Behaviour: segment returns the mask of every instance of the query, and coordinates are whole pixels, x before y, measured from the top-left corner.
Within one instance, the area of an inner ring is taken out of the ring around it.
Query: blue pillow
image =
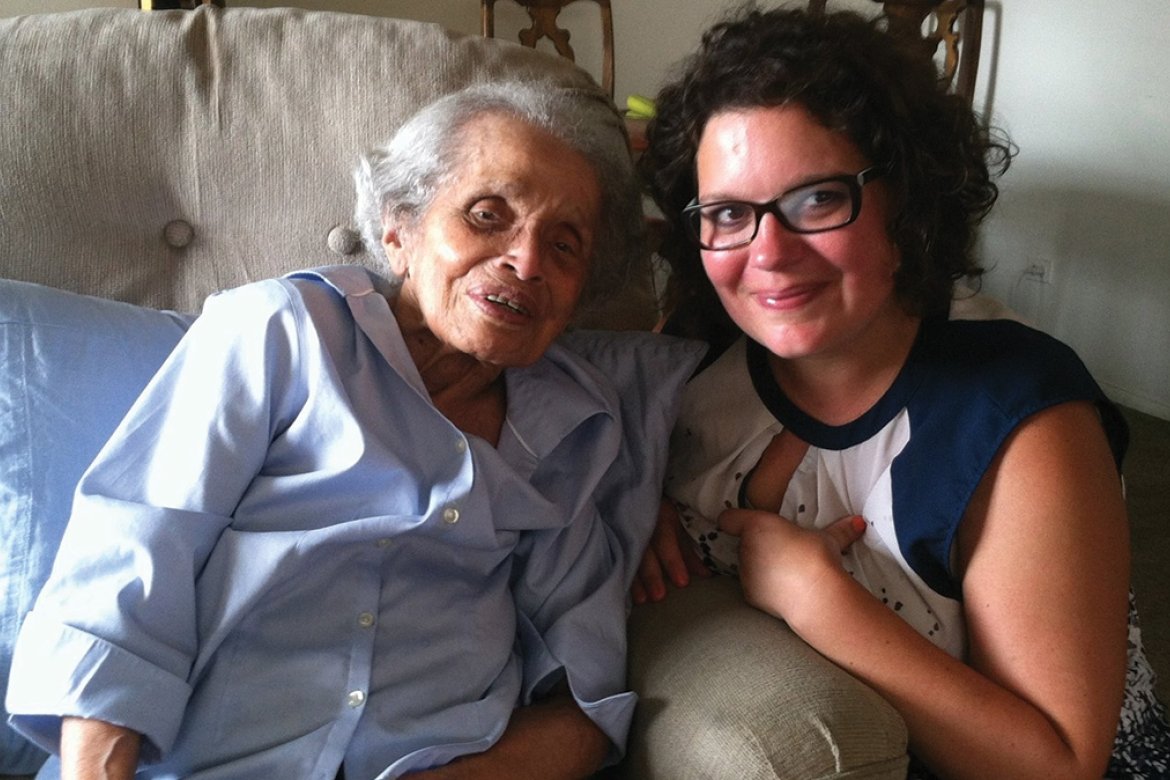
[[[74,487],[82,473],[187,328],[192,317],[69,293],[33,284],[0,280],[0,703],[6,693],[13,647],[21,622],[47,578],[70,511]],[[7,725],[7,710],[0,710],[0,774],[34,773],[46,756]]]

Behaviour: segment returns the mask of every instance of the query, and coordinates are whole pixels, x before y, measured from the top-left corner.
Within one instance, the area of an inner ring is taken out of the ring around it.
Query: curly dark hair
[[[895,282],[900,304],[910,313],[926,317],[947,313],[955,282],[964,277],[975,279],[983,272],[973,255],[976,229],[999,195],[992,176],[1006,171],[1015,150],[1005,136],[984,127],[962,98],[945,92],[933,63],[885,32],[882,18],[870,20],[849,11],[814,16],[802,10],[761,10],[748,5],[712,27],[703,37],[700,50],[682,63],[681,74],[658,93],[657,116],[647,127],[649,146],[638,165],[669,226],[660,251],[672,265],[677,308],[689,321],[674,331],[707,338],[733,328],[704,274],[697,248],[684,231],[680,212],[696,195],[695,157],[703,129],[711,116],[726,110],[799,104],[827,128],[845,134],[872,163],[889,167],[882,179],[892,196],[888,232],[902,256]]]

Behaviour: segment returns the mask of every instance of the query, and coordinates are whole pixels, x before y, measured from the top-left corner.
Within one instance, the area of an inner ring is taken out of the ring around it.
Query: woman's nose
[[[804,243],[803,237],[785,227],[774,214],[766,213],[761,216],[756,235],[749,245],[749,260],[752,265],[763,268],[773,268],[781,266],[795,259]]]
[[[536,280],[541,278],[544,264],[544,249],[540,237],[535,231],[527,230],[517,231],[504,258],[506,264],[520,280]]]

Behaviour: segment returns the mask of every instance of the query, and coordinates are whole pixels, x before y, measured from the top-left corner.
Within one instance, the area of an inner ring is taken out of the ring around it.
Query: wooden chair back
[[[569,42],[571,35],[569,30],[561,28],[557,22],[559,14],[565,7],[579,0],[512,0],[525,9],[531,21],[531,26],[520,31],[518,40],[523,45],[534,49],[541,38],[548,37],[558,53],[575,62],[575,54]],[[614,49],[612,12],[610,0],[588,0],[597,4],[600,11],[603,53],[602,62],[602,86],[612,98],[614,93]],[[482,28],[484,37],[495,37],[495,0],[481,0]]]
[[[890,32],[907,41],[924,56],[933,59],[939,58],[941,46],[940,79],[949,89],[962,96],[971,104],[974,97],[981,43],[984,0],[873,0],[882,3]],[[828,0],[810,0],[809,9],[814,13],[823,13]]]

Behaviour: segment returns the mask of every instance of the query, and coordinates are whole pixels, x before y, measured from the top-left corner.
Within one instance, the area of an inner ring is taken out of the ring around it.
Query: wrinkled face
[[[552,136],[510,116],[489,114],[470,122],[461,135],[462,156],[452,177],[440,187],[428,211],[411,227],[386,224],[383,243],[393,271],[404,280],[394,309],[405,326],[420,322],[444,350],[462,352],[481,362],[502,367],[527,365],[537,360],[568,325],[588,275],[599,220],[601,195],[597,179],[586,159]]]
[[[894,277],[900,255],[887,233],[887,203],[881,178],[862,187],[860,214],[852,224],[826,232],[802,235],[784,228],[773,214],[763,214],[754,241],[737,249],[701,252],[704,268],[729,315],[746,333],[781,358],[797,358],[850,349],[880,330],[885,318],[903,317],[894,295]],[[704,128],[695,160],[700,203],[728,200],[766,202],[804,184],[836,175],[854,175],[876,162],[866,159],[849,139],[820,125],[801,105],[730,110],[714,115]]]

